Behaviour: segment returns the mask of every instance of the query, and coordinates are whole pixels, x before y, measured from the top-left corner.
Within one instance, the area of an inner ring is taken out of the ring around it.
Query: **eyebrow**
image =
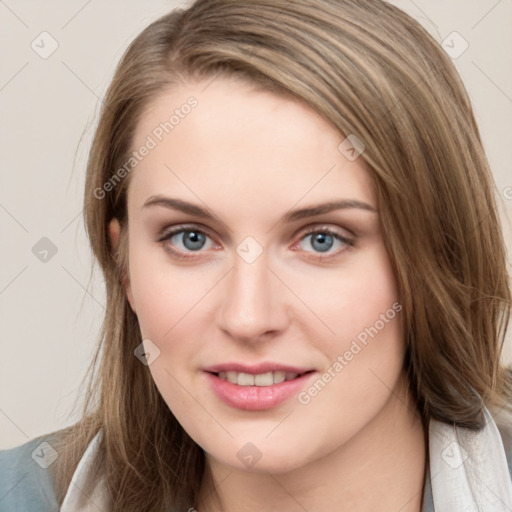
[[[376,208],[364,202],[353,199],[341,199],[320,204],[287,212],[281,219],[282,222],[291,222],[341,209],[360,209],[370,212],[377,213]],[[196,205],[180,199],[158,195],[148,198],[141,209],[158,206],[176,210],[202,218],[212,220],[216,218],[208,210]]]

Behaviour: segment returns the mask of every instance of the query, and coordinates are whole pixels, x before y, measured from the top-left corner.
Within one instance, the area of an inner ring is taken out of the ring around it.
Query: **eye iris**
[[[333,237],[330,235],[322,233],[316,233],[311,236],[313,237],[312,244],[315,248],[322,252],[324,252],[328,250],[332,247],[333,243]],[[320,243],[320,246],[315,246],[316,241]]]
[[[185,231],[182,236],[182,240],[184,245],[187,249],[194,250],[200,249],[204,244],[205,240],[205,236],[201,233],[193,231]]]
[[[202,248],[206,239],[204,233],[188,230],[182,232],[182,242],[187,249],[194,251]],[[312,241],[312,246],[317,250],[321,252],[326,252],[333,246],[334,238],[333,236],[326,233],[311,233]]]

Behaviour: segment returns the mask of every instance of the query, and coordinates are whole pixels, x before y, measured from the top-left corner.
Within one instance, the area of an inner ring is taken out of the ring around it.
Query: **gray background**
[[[85,163],[100,103],[121,54],[132,39],[152,21],[183,2],[157,0],[147,1],[54,0],[45,2],[0,0],[0,46],[2,57],[0,72],[0,106],[2,114],[0,141],[2,168],[0,187],[0,223],[2,238],[2,263],[0,267],[1,354],[0,363],[0,448],[12,447],[38,435],[73,423],[78,417],[70,414],[74,403],[81,398],[79,387],[92,355],[104,312],[105,296],[99,270],[90,277],[91,257],[83,226],[81,214]],[[470,2],[461,0],[401,0],[392,2],[419,20],[440,43],[444,39],[454,53],[459,53],[467,42],[470,46],[454,61],[469,91],[499,191],[500,206],[509,251],[512,243],[512,174],[510,168],[512,157],[511,131],[512,109],[512,30],[512,0],[483,0]],[[512,361],[512,345],[509,341],[504,359]],[[46,57],[53,45],[59,44],[55,52]]]

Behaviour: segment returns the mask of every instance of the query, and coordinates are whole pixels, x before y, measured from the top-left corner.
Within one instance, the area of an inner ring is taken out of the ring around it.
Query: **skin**
[[[125,286],[128,300],[140,323],[141,333],[161,351],[149,368],[160,393],[182,426],[206,452],[208,472],[202,484],[199,503],[193,504],[198,510],[247,511],[420,511],[425,467],[424,430],[402,369],[405,346],[399,313],[386,324],[308,404],[301,404],[295,396],[275,408],[258,412],[235,409],[218,399],[209,386],[202,367],[233,360],[251,364],[269,360],[317,370],[305,389],[331,367],[364,329],[371,326],[399,300],[396,281],[382,235],[375,192],[363,157],[350,161],[337,149],[344,137],[307,105],[257,89],[253,84],[217,77],[210,85],[193,83],[173,87],[154,99],[137,126],[133,147],[140,147],[154,128],[193,95],[199,103],[133,170],[128,191],[129,267]],[[287,211],[339,199],[353,199],[367,203],[377,211],[349,208],[290,222],[279,220]],[[159,206],[142,208],[147,199],[157,194],[182,199],[208,209],[216,217],[211,220]],[[159,243],[166,230],[185,224],[208,235],[202,247],[184,245],[183,233]],[[311,228],[327,228],[349,239],[353,245],[334,240],[326,253],[319,250]],[[264,249],[255,262],[247,263],[235,249],[249,235]],[[255,466],[248,467],[236,455],[250,441],[262,456]],[[215,484],[219,502],[214,502],[207,491],[208,475]],[[169,247],[192,256],[191,260],[179,260],[168,251]],[[120,226],[115,218],[110,225],[111,239],[116,242]]]

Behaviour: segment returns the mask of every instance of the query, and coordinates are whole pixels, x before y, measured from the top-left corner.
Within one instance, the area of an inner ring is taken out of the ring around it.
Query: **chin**
[[[290,440],[286,444],[278,440],[274,442],[243,441],[231,442],[224,446],[215,443],[214,449],[210,451],[206,445],[205,449],[209,458],[223,465],[228,466],[237,471],[244,471],[252,473],[260,473],[283,474],[300,468],[311,462],[314,458],[313,453],[305,452],[304,448],[296,448],[306,444]]]

